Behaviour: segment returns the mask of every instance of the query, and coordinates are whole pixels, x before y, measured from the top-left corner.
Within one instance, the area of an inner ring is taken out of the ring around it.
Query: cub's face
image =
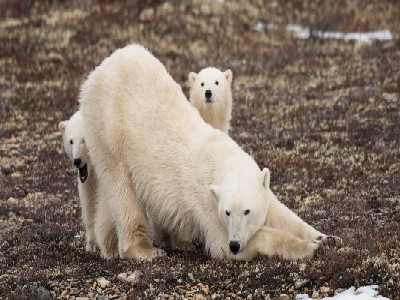
[[[213,104],[220,104],[228,99],[231,87],[232,78],[232,74],[231,70],[229,70],[222,72],[218,69],[211,67],[209,67],[202,70],[197,74],[193,72],[189,72],[190,98],[195,106],[199,106],[200,105],[209,107]]]
[[[79,170],[79,176],[82,183],[87,179],[88,173],[87,169],[88,155],[88,150],[84,140],[83,121],[80,116],[75,114],[70,120],[59,122],[59,129],[62,134],[64,148],[67,154],[73,163]]]
[[[212,185],[210,189],[218,202],[218,210],[219,216],[226,228],[228,235],[228,246],[232,254],[236,254],[241,252],[245,249],[250,238],[264,225],[267,211],[267,190],[269,187],[270,174],[268,169],[264,169],[259,176],[259,178],[253,182],[244,182],[240,180],[238,184],[224,183],[219,186]]]

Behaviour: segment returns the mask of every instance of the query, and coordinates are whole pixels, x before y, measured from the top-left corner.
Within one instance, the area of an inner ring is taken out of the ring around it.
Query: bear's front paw
[[[322,236],[319,236],[313,240],[312,243],[312,247],[314,250],[318,249],[320,245],[326,238]]]
[[[166,253],[163,249],[159,248],[153,248],[155,247],[149,248],[144,248],[137,245],[133,246],[131,246],[125,254],[123,258],[132,259],[134,259],[140,261],[150,261],[155,258],[159,257],[166,256]]]
[[[88,242],[87,241],[86,246],[85,248],[87,252],[93,253],[97,253],[98,249],[97,244],[94,242]]]

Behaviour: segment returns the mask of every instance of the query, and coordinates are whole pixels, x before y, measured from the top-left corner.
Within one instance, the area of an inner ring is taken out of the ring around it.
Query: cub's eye
[[[71,138],[70,142],[71,146],[73,144],[73,140]]]
[[[215,81],[215,84],[218,85],[220,83],[217,81]]]
[[[82,143],[85,143],[85,139],[82,139]]]
[[[202,88],[204,85],[203,81],[201,84]]]
[[[248,209],[244,211],[244,215],[248,215],[250,213],[250,209],[249,211]]]
[[[226,215],[229,216],[230,216],[230,212],[229,211],[225,211]]]

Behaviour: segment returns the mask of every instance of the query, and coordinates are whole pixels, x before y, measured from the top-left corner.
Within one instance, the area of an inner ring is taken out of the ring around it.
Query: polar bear
[[[269,187],[270,173],[266,168],[261,171],[253,158],[243,151],[229,136],[207,124],[185,98],[181,88],[171,77],[161,62],[142,46],[133,44],[117,50],[100,64],[88,77],[82,86],[79,100],[87,134],[86,138],[90,156],[98,175],[99,185],[105,188],[98,201],[99,206],[106,206],[113,218],[118,235],[118,253],[121,258],[142,259],[150,260],[166,254],[163,250],[153,247],[149,238],[147,215],[151,218],[157,228],[175,236],[184,241],[198,240],[202,242],[207,252],[214,258],[249,260],[259,254],[270,255],[277,254],[289,259],[296,259],[310,256],[326,236],[304,222],[275,198]],[[104,241],[108,239],[106,231],[96,237],[103,256],[108,257],[109,253]]]
[[[86,250],[90,252],[95,252],[97,247],[95,229],[95,215],[100,213],[107,216],[107,212],[100,211],[96,213],[96,195],[98,187],[97,176],[92,165],[85,142],[85,130],[81,112],[77,111],[70,119],[59,123],[59,129],[62,134],[64,148],[67,154],[74,164],[78,169],[78,190],[82,214],[82,219],[85,227],[86,245]],[[115,245],[114,248],[116,248],[115,233],[114,235],[110,234],[110,238],[114,237],[114,241],[110,242]]]
[[[202,69],[197,75],[194,71],[189,73],[188,78],[190,88],[189,95],[190,93],[189,101],[199,112],[203,119],[213,127],[222,131],[228,134],[230,125],[232,106],[232,95],[231,91],[232,75],[232,71],[229,69],[223,72],[216,68],[212,67]]]

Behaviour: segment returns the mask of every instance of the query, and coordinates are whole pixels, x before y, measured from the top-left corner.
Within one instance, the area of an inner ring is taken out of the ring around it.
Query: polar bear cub
[[[86,250],[92,252],[96,251],[96,241],[94,232],[95,210],[96,203],[95,199],[97,187],[97,179],[92,167],[84,137],[85,133],[84,124],[81,112],[77,111],[70,119],[59,123],[59,129],[62,134],[64,148],[67,154],[74,164],[78,169],[78,189],[80,202],[82,213],[82,219],[85,227],[86,243]]]
[[[118,237],[118,253],[121,258],[150,259],[165,255],[164,251],[153,247],[148,235],[148,217],[152,219],[156,228],[175,236],[182,241],[198,240],[203,243],[205,249],[212,257],[245,260],[251,259],[258,254],[269,255],[277,254],[290,259],[295,259],[310,256],[326,236],[307,224],[276,199],[269,187],[270,174],[268,169],[260,170],[255,160],[246,153],[226,134],[209,126],[185,98],[181,88],[171,77],[162,63],[141,45],[130,45],[116,51],[103,61],[89,76],[82,86],[80,97],[81,110],[86,124],[87,142],[91,158],[98,174],[99,186],[106,187],[98,200],[98,206],[106,206],[114,221]],[[107,249],[108,230],[96,235],[103,257],[108,257],[111,249]]]
[[[212,67],[204,68],[197,74],[193,72],[189,73],[188,78],[190,89],[190,102],[199,112],[204,121],[211,125],[213,127],[222,131],[227,134],[229,130],[231,117],[232,105],[232,95],[231,91],[232,75],[232,71],[229,69],[223,72],[216,68]]]

